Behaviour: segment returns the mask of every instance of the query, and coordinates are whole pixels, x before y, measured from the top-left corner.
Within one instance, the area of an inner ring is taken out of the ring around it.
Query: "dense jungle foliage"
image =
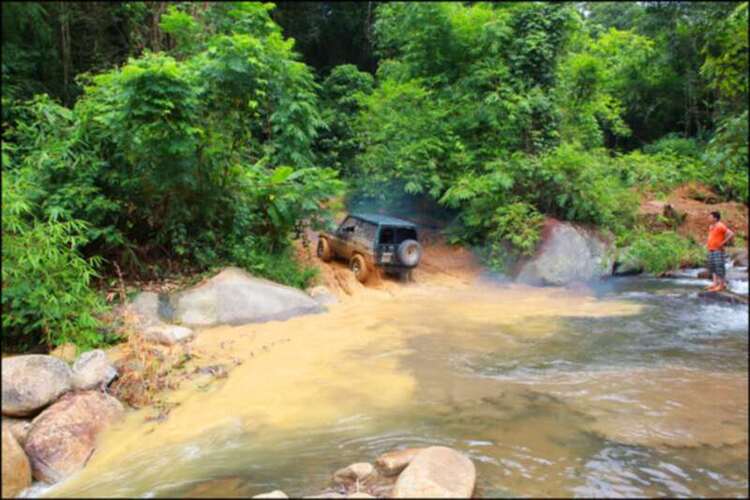
[[[292,241],[330,217],[321,204],[336,196],[387,208],[413,198],[440,205],[456,216],[447,233],[452,239],[481,249],[489,263],[498,267],[534,250],[544,216],[591,224],[610,231],[654,272],[679,265],[679,257],[695,253],[695,245],[672,233],[650,237],[637,227],[635,213],[642,192],[664,193],[684,182],[701,181],[727,199],[748,203],[748,4],[735,2],[470,3],[281,2],[277,5],[245,2],[2,2],[3,345],[102,343],[101,312],[107,308],[97,285],[121,274],[128,278],[158,278],[174,272],[200,272],[230,263],[293,286],[306,287],[314,273],[294,260]]]

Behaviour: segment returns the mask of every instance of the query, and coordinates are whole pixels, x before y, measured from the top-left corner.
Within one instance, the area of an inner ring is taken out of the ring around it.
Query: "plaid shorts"
[[[725,255],[723,251],[709,251],[708,258],[708,268],[709,272],[718,276],[723,279],[725,276]]]

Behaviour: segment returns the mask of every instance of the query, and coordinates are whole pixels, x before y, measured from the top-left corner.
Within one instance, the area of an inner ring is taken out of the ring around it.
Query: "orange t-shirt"
[[[709,230],[709,234],[708,238],[707,247],[709,251],[714,251],[721,250],[722,244],[726,236],[727,228],[722,222],[718,222]]]

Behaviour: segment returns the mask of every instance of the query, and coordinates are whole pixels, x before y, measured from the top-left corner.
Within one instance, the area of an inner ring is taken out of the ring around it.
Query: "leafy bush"
[[[652,155],[663,153],[668,153],[673,155],[694,158],[700,158],[702,150],[702,148],[695,138],[687,138],[675,133],[671,133],[656,141],[643,147],[643,152]]]
[[[629,236],[629,245],[622,261],[633,267],[642,267],[645,271],[659,275],[686,265],[696,265],[705,262],[705,251],[695,243],[671,231],[659,233],[654,233],[643,231],[639,231]]]
[[[103,300],[89,287],[102,260],[97,257],[84,259],[76,249],[86,242],[86,223],[75,219],[61,219],[54,217],[41,221],[32,216],[32,207],[25,195],[32,190],[20,173],[5,172],[2,185],[2,263],[3,350],[10,344],[27,348],[36,343],[45,343],[51,347],[71,341],[83,348],[96,346],[102,340],[96,315],[104,310]]]
[[[690,156],[678,155],[666,149],[660,153],[646,154],[639,151],[634,151],[625,155],[618,156],[615,161],[619,175],[628,186],[641,186],[645,189],[655,192],[667,192],[684,183],[692,181],[708,182],[709,178],[706,164],[700,159]]]
[[[727,118],[719,127],[715,135],[711,140],[705,154],[704,159],[711,168],[711,172],[706,175],[705,181],[726,197],[730,199],[737,199],[747,204],[749,199],[748,168],[748,110],[734,117]]]

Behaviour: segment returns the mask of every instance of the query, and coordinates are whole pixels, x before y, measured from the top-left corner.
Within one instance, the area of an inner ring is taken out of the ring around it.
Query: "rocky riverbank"
[[[33,478],[51,484],[61,480],[84,467],[94,450],[97,435],[124,414],[124,407],[117,399],[107,394],[107,388],[117,375],[117,371],[101,349],[80,354],[71,366],[63,360],[51,355],[23,355],[2,359],[2,487],[4,496],[15,496],[30,485]]]

